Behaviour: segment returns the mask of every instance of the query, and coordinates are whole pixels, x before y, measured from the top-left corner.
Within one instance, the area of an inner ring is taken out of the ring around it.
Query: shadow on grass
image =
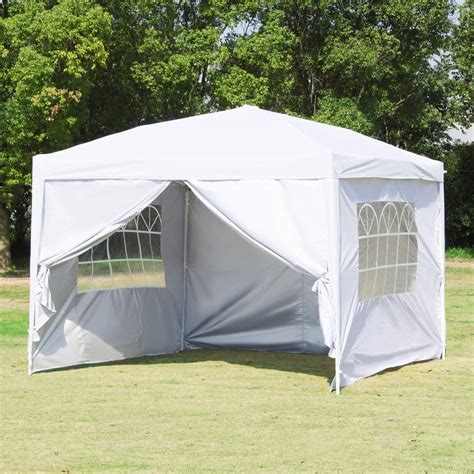
[[[325,355],[305,354],[243,350],[226,350],[222,349],[208,350],[189,350],[167,355],[147,356],[100,363],[86,364],[75,366],[48,370],[47,372],[78,370],[96,366],[123,365],[154,365],[187,364],[215,361],[233,365],[242,365],[256,369],[273,370],[295,373],[300,373],[324,378],[329,385],[334,377],[334,360]]]
[[[93,367],[124,365],[130,366],[137,365],[147,365],[154,366],[174,364],[190,364],[214,361],[234,365],[242,365],[256,369],[271,370],[304,374],[325,379],[326,383],[330,386],[335,374],[335,361],[326,355],[314,354],[303,354],[245,350],[217,349],[210,350],[201,349],[197,350],[189,350],[167,355],[144,356],[114,361],[85,364],[75,366],[51,369],[39,372],[73,371],[82,370]],[[366,377],[370,378],[399,371],[407,366],[424,366],[436,359],[428,359],[399,366],[391,367]],[[433,371],[429,368],[428,372]]]

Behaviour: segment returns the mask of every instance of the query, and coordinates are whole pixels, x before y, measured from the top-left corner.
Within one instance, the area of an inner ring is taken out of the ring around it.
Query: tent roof
[[[423,157],[346,129],[263,110],[252,106],[244,106],[236,109],[137,127],[48,155],[40,155],[34,160],[35,174],[47,179],[157,179],[182,180],[189,179],[212,180],[248,179],[305,179],[335,177],[347,178],[368,177],[410,179],[443,180],[443,166],[440,162]]]

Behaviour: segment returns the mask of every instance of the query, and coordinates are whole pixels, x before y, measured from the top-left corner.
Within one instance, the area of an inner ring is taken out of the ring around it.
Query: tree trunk
[[[10,245],[8,231],[8,213],[5,205],[0,204],[0,274],[4,273],[9,270],[11,266],[11,262]]]
[[[7,0],[3,0],[2,2],[3,18],[8,18],[9,14],[9,1]]]

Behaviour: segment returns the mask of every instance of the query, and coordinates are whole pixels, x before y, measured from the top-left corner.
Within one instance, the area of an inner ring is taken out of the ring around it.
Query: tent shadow
[[[386,374],[394,373],[405,370],[409,367],[416,367],[421,368],[425,367],[429,369],[426,372],[430,372],[434,369],[428,368],[429,364],[436,361],[439,361],[439,359],[427,359],[425,360],[421,360],[415,361],[405,364],[398,366],[390,367],[364,378],[367,379]]]
[[[88,364],[52,370],[79,370],[89,367],[115,365],[158,365],[181,364],[189,364],[212,361],[221,362],[232,365],[242,365],[256,369],[279,371],[304,374],[325,379],[329,386],[334,376],[334,360],[325,355],[244,350],[216,349],[209,350],[205,349],[187,350],[181,352],[165,355],[145,356],[101,363]]]
[[[45,373],[82,370],[93,367],[135,365],[147,365],[154,366],[176,364],[190,364],[214,361],[232,365],[241,365],[257,369],[305,374],[311,376],[324,379],[329,387],[334,377],[335,369],[334,360],[323,354],[310,354],[245,350],[221,349],[200,349],[198,350],[187,350],[171,354],[143,356],[112,361],[86,364],[50,369],[41,372]],[[367,380],[386,374],[395,373],[405,369],[409,366],[427,367],[434,359],[416,361],[405,365],[391,367],[366,377]],[[429,368],[428,373],[433,369]]]

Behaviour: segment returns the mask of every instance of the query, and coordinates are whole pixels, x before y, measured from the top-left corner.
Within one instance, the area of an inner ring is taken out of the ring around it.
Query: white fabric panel
[[[59,311],[53,320],[41,329],[42,338],[33,351],[32,372],[36,371],[81,364],[110,361],[152,354],[161,354],[179,351],[181,334],[180,321],[168,292],[162,288],[128,288],[117,290],[106,290],[79,294],[74,297],[70,305]]]
[[[331,281],[329,277],[330,273],[328,275],[317,280],[316,284],[312,286],[312,291],[317,293],[319,320],[324,343],[329,349],[329,356],[334,358],[334,352],[333,352],[335,344],[336,327],[335,314],[333,302],[333,294],[331,286]]]
[[[341,386],[349,385],[355,381],[394,366],[399,366],[410,362],[441,357],[443,343],[437,304],[440,290],[440,281],[443,277],[438,238],[435,231],[439,217],[438,184],[433,182],[413,181],[399,181],[375,179],[341,180],[340,220],[341,224],[341,281],[340,285],[341,317]],[[416,224],[418,231],[418,248],[415,292],[393,294],[360,301],[358,294],[358,234],[357,203],[374,201],[402,201],[414,203],[416,208]]]
[[[379,150],[379,154],[369,158],[364,156],[345,154],[335,154],[333,159],[335,176],[342,179],[347,178],[381,177],[389,179],[417,179],[431,181],[441,181],[444,179],[442,162],[421,157],[412,153],[404,151],[405,156],[390,159],[385,155],[383,150]],[[388,148],[392,145],[385,144]],[[382,142],[374,141],[378,143]]]
[[[331,150],[331,158],[333,169],[333,176],[342,178],[380,177],[394,179],[420,179],[436,181],[443,181],[443,163],[401,149],[384,142],[371,138],[351,130],[289,116],[281,116],[299,130],[317,146]]]
[[[325,198],[330,189],[329,180],[243,180],[241,181],[193,181],[187,182],[193,191],[210,209],[236,230],[298,271],[303,272],[318,279],[327,273],[327,265],[328,234],[327,229],[328,210]]]
[[[151,202],[167,187],[169,183],[146,180],[127,181],[121,180],[80,181],[46,181],[44,185],[44,217],[41,237],[40,254],[37,262],[48,266],[61,260],[77,255],[91,246],[91,241],[101,240],[129,220],[132,216]]]
[[[192,180],[270,179],[308,179],[338,177],[376,177],[421,179],[443,181],[443,167],[442,163],[413,154],[349,130],[259,109],[255,107],[245,106],[236,109],[139,127],[48,155],[39,156],[34,160],[41,160],[44,176],[49,179],[127,179]]]
[[[45,181],[43,204],[45,210],[42,225],[37,265],[39,266],[35,282],[35,297],[39,304],[35,308],[32,332],[36,333],[56,311],[49,286],[50,267],[76,256],[105,238],[123,225],[133,216],[155,199],[165,190],[170,182],[140,181],[127,181],[103,180],[101,181]],[[105,191],[107,198],[103,198]]]
[[[179,350],[181,343],[181,325],[183,282],[182,253],[183,247],[183,187],[173,184],[153,202],[162,206],[162,253],[166,277],[166,288],[152,288],[148,287],[111,289],[77,293],[77,257],[71,258],[50,268],[49,288],[56,313],[46,320],[37,330],[37,339],[31,342],[31,372],[79,364],[109,361],[150,354],[170,353]],[[38,304],[37,311],[45,310]]]
[[[40,238],[42,225],[43,209],[44,185],[40,170],[39,160],[33,159],[32,182],[32,199],[31,220],[30,253],[30,268],[29,303],[29,320],[28,343],[28,371],[31,375],[32,365],[32,356],[33,340],[36,334],[34,328],[36,308],[39,304],[36,297],[37,287],[37,264],[40,247]]]
[[[192,196],[189,213],[187,297],[185,331],[185,348],[225,348],[322,353],[328,353],[324,344],[318,316],[317,295],[310,290],[314,279],[297,272],[265,251],[251,244],[210,211],[196,197]]]

